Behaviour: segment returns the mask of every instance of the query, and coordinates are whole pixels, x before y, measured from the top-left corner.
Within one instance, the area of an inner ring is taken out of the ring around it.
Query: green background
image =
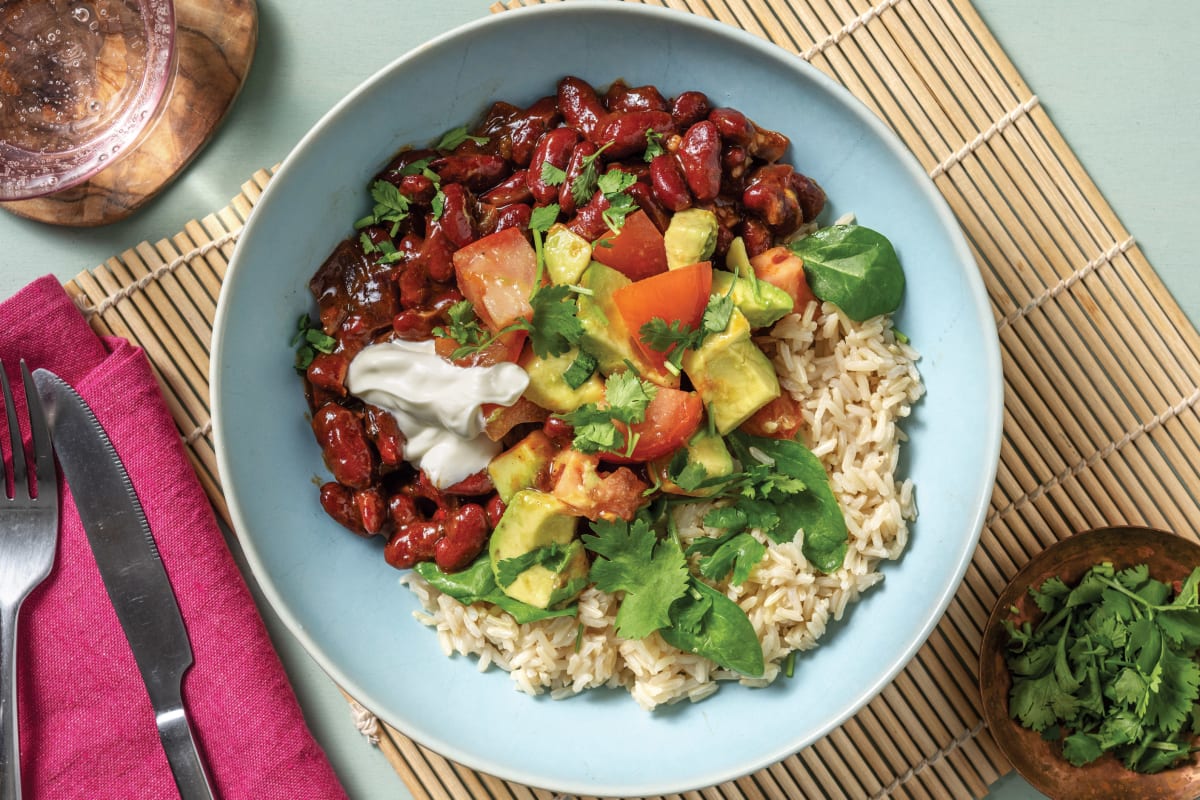
[[[1103,0],[975,0],[976,7],[1028,85],[1195,325],[1200,319],[1200,282],[1194,278],[1194,256],[1200,246],[1196,188],[1200,181],[1200,163],[1194,145],[1200,124],[1200,21],[1193,0],[1155,0],[1144,4]],[[488,0],[259,0],[260,38],[254,66],[240,99],[216,137],[182,176],[158,198],[125,222],[94,230],[59,229],[0,214],[0,241],[5,249],[0,274],[0,297],[6,297],[34,278],[50,272],[64,281],[138,242],[173,235],[188,221],[225,206],[252,172],[279,162],[310,126],[347,91],[398,56],[431,37],[488,14]],[[357,732],[343,697],[264,604],[263,613],[312,727],[353,798],[409,798],[408,791],[382,755]],[[993,786],[993,800],[1027,800],[1043,796],[1011,775]]]

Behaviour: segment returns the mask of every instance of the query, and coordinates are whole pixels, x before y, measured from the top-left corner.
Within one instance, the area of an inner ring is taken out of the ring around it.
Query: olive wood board
[[[665,0],[657,3],[733,24],[793,51],[847,87],[895,131],[927,170],[961,223],[988,291],[1000,339],[1006,390],[1001,458],[982,537],[964,581],[929,639],[897,678],[847,722],[813,745],[765,769],[721,785],[678,795],[693,800],[888,797],[943,800],[984,797],[993,782],[1011,770],[982,720],[978,684],[978,652],[990,609],[1008,581],[1036,552],[1081,530],[1124,524],[1168,529],[1196,540],[1193,522],[1200,516],[1200,337],[968,0]],[[100,333],[126,336],[146,349],[201,480],[226,521],[208,415],[209,336],[220,283],[240,229],[271,174],[265,170],[255,174],[229,206],[187,226],[170,240],[141,243],[66,284]],[[446,760],[371,717],[351,700],[368,732],[417,798],[555,798],[551,792],[506,782]]]

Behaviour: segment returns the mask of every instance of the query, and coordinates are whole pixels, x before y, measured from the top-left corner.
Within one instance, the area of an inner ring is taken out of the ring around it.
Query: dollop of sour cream
[[[352,359],[346,378],[347,391],[364,401],[392,413],[406,439],[405,459],[425,472],[436,487],[444,489],[484,469],[501,447],[482,434],[486,423],[482,409],[483,404],[512,405],[527,388],[530,379],[521,367],[510,362],[487,366],[460,367],[438,356],[432,340],[420,341],[390,341],[367,346]]]

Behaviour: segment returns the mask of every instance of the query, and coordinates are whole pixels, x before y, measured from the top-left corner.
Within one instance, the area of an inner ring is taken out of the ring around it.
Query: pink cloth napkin
[[[97,338],[56,279],[46,276],[0,304],[0,355],[24,413],[17,362],[50,369],[75,387],[92,408],[123,461],[142,502],[191,639],[196,662],[184,677],[184,699],[215,790],[223,799],[332,799],[346,797],[324,754],[311,735],[249,591],[227,547],[208,500],[192,469],[144,353],[124,340]],[[28,799],[170,798],[178,796],[155,726],[154,715],[130,649],[110,604],[67,486],[63,485],[59,550],[51,576],[25,601],[19,624],[18,680],[22,782]]]

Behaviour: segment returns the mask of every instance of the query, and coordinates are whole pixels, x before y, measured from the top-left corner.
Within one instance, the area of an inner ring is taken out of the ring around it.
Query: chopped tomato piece
[[[578,514],[592,520],[621,518],[629,522],[646,500],[644,493],[649,486],[625,466],[604,474],[599,472],[599,457],[568,448],[556,456],[551,468],[552,494]]]
[[[803,427],[803,417],[801,404],[788,392],[783,390],[780,395],[759,409],[739,427],[742,431],[751,435],[789,440],[795,439]]]
[[[434,342],[435,352],[442,357],[464,367],[477,366],[490,366],[504,362],[516,362],[520,357],[529,333],[524,330],[515,330],[501,335],[483,349],[458,359],[453,359],[453,354],[461,345],[457,340],[447,337],[435,337]]]
[[[613,295],[613,300],[630,333],[649,361],[661,370],[666,360],[666,354],[643,343],[640,333],[642,326],[655,318],[662,318],[668,325],[675,321],[694,330],[700,326],[712,288],[712,271],[710,262],[701,262],[652,276],[618,288]]]
[[[756,277],[785,291],[791,296],[794,302],[793,309],[798,313],[802,313],[809,302],[816,299],[808,285],[804,270],[803,260],[783,245],[769,249],[750,259]]]
[[[514,428],[519,425],[530,422],[544,422],[549,416],[550,412],[522,396],[511,406],[503,406],[491,404],[485,404],[481,409],[485,419],[484,433],[491,441],[500,441]]]
[[[595,260],[619,271],[634,281],[668,271],[664,236],[643,211],[639,210],[627,216],[618,233],[607,232],[595,242],[592,255]]]
[[[629,457],[607,453],[600,455],[603,460],[618,463],[629,463],[644,462],[673,452],[685,444],[700,425],[703,413],[703,403],[697,393],[663,387],[658,387],[654,397],[647,406],[644,420],[633,425],[626,436],[636,436],[636,443]]]
[[[529,301],[537,275],[537,264],[535,250],[518,228],[507,228],[469,244],[455,252],[452,257],[459,287],[465,298],[473,304],[476,313],[490,330],[498,331],[521,317],[532,317],[532,308]]]

